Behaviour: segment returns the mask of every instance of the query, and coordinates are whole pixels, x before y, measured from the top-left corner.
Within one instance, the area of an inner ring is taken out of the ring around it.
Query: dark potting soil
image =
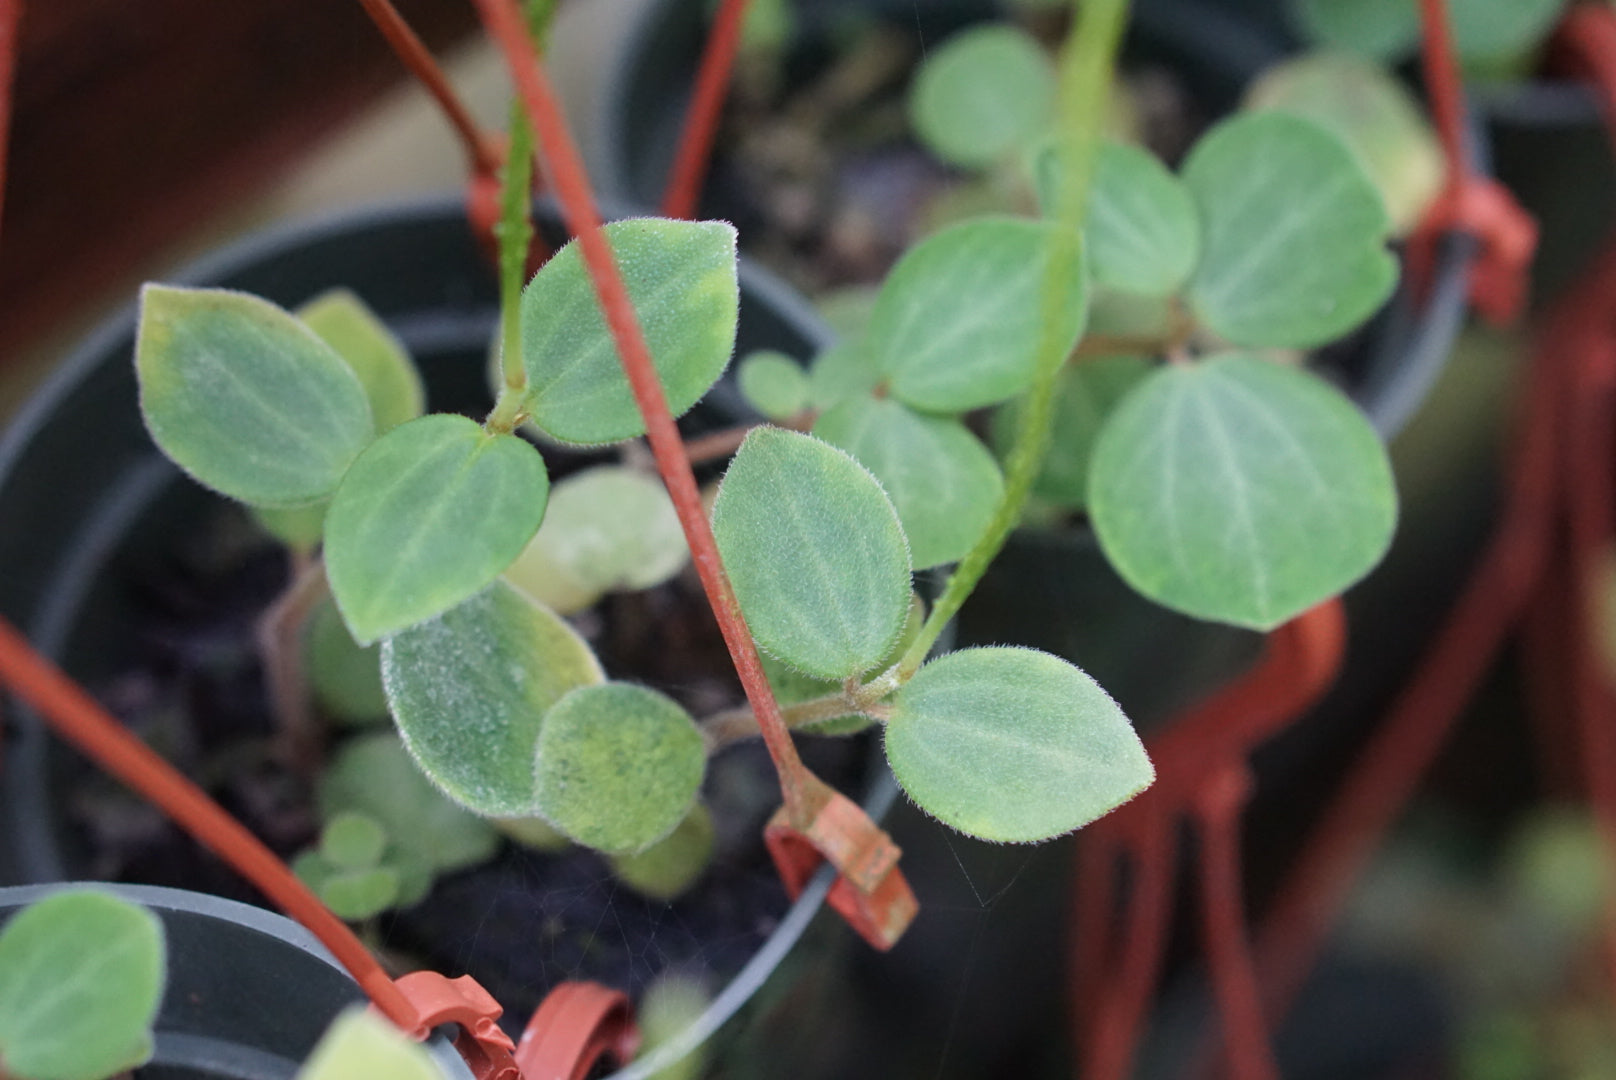
[[[591,979],[635,993],[670,969],[700,978],[715,990],[739,969],[773,930],[789,904],[762,843],[762,827],[780,800],[773,769],[760,744],[734,746],[711,761],[703,794],[715,820],[715,855],[710,869],[690,892],[672,903],[644,899],[619,884],[600,855],[580,848],[549,856],[506,843],[491,863],[439,879],[428,897],[410,909],[386,913],[375,924],[385,952],[407,965],[474,976],[504,1005],[506,1023],[518,1031],[551,986],[565,979]],[[190,544],[129,574],[139,627],[130,668],[96,689],[109,708],[286,859],[313,843],[319,827],[309,782],[280,762],[271,750],[275,730],[253,641],[255,621],[286,580],[286,555],[234,508],[220,505]],[[612,597],[575,621],[613,676],[658,687],[699,716],[743,701],[715,622],[691,572],[646,593]],[[144,802],[101,775],[85,770],[72,790],[69,813],[88,847],[91,877],[187,888],[272,907],[263,897]],[[868,739],[803,739],[804,759],[827,781],[856,795],[867,771]]]

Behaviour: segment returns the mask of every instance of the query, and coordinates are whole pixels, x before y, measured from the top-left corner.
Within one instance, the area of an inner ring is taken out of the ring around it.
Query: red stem
[[[416,1027],[417,1012],[364,946],[271,851],[198,788],[137,738],[64,674],[39,655],[9,623],[0,618],[0,679],[48,720],[54,730],[102,768],[154,804],[316,936],[393,1022],[408,1032]]]
[[[708,168],[722,110],[738,50],[749,0],[721,0],[708,36],[691,101],[662,203],[662,213],[669,218],[688,219],[695,214]]]
[[[10,122],[13,109],[14,83],[17,55],[20,50],[19,36],[24,0],[0,0],[0,213],[3,213],[4,196],[8,171],[8,153]]]
[[[458,137],[475,173],[493,177],[500,167],[502,155],[487,138],[455,91],[450,81],[430,52],[389,0],[358,0],[400,60],[435,100]]]
[[[1446,0],[1421,0],[1422,49],[1422,69],[1433,115],[1447,161],[1447,174],[1449,187],[1456,190],[1471,172],[1465,150],[1466,113],[1462,77],[1456,57]]]
[[[571,233],[578,238],[581,253],[637,403],[645,420],[651,449],[683,527],[695,565],[780,778],[785,805],[794,825],[806,829],[818,807],[809,786],[817,783],[802,765],[764,673],[754,644],[726,574],[701,501],[697,485],[636,316],[605,235],[584,168],[557,101],[512,0],[475,0],[485,26],[504,53],[519,93],[537,130],[541,154]]]

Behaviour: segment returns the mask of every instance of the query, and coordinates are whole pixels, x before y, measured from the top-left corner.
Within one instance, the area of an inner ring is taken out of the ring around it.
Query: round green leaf
[[[710,862],[714,844],[714,830],[711,813],[698,801],[673,832],[639,854],[612,856],[611,863],[614,875],[631,889],[640,894],[658,900],[673,900],[688,890],[700,877]]]
[[[1473,73],[1485,75],[1509,75],[1548,37],[1566,4],[1564,0],[1449,0],[1451,20],[1456,48],[1466,68]]]
[[[1190,615],[1266,631],[1347,588],[1374,567],[1388,547],[1396,520],[1396,494],[1385,448],[1360,411],[1335,389],[1310,374],[1248,356],[1226,355],[1196,365],[1163,367],[1130,394],[1113,413],[1095,448],[1090,475],[1089,510],[1104,552],[1123,578],[1148,598]]]
[[[956,413],[1002,401],[1022,391],[1031,382],[1044,334],[1045,286],[1049,266],[1062,246],[1071,242],[1051,223],[1010,218],[986,218],[950,227],[917,244],[896,264],[881,290],[863,348],[872,364],[885,376],[893,396],[922,411]],[[1075,345],[1085,323],[1087,287],[1082,274],[1072,274],[1061,302],[1062,324],[1058,330],[1064,349]]]
[[[353,465],[332,502],[326,525],[325,563],[335,601],[356,641],[366,645],[444,612],[485,587],[514,561],[538,529],[548,497],[548,478],[542,458],[533,446],[515,435],[491,433],[462,415],[435,414],[402,425],[374,442]]]
[[[880,380],[880,374],[869,361],[867,355],[854,340],[843,340],[820,353],[814,360],[809,372],[810,405],[817,410],[824,411],[852,397],[868,393],[874,390]]]
[[[1290,0],[1293,19],[1303,36],[1319,44],[1353,53],[1371,60],[1386,62],[1394,61],[1413,50],[1419,39],[1420,27],[1418,5],[1404,0]],[[1500,0],[1504,3],[1514,3],[1518,0]]]
[[[400,892],[400,880],[397,871],[384,867],[373,868],[349,870],[338,868],[324,878],[318,891],[320,899],[341,919],[354,922],[370,919],[398,903]]]
[[[426,395],[421,378],[403,345],[359,297],[347,289],[338,288],[324,293],[297,309],[296,315],[349,364],[366,392],[378,434],[423,414]]]
[[[240,292],[148,285],[143,288],[135,363],[145,424],[162,451],[197,481],[232,498],[255,505],[291,506],[323,499],[332,493],[348,468],[375,434],[363,387],[345,362],[296,318],[267,301]]]
[[[570,689],[604,680],[604,674],[589,647],[565,621],[508,585],[501,582],[440,616],[389,639],[383,646],[383,676],[395,719],[412,756],[433,782],[458,802],[485,816],[520,817],[534,812],[533,758],[546,712]]]
[[[319,605],[311,619],[306,638],[306,665],[311,691],[323,710],[337,720],[351,724],[360,724],[383,719],[388,715],[388,705],[381,678],[379,646],[360,647],[353,639],[332,602],[326,601]]]
[[[967,168],[984,168],[1007,156],[1042,133],[1052,118],[1056,86],[1054,68],[1042,47],[1029,34],[1011,25],[988,25],[959,32],[925,57],[914,79],[909,102],[911,121],[917,135],[941,160]]]
[[[324,826],[321,832],[319,852],[321,857],[334,867],[348,870],[367,869],[378,865],[389,841],[383,825],[368,815],[352,811],[343,811],[333,816]]]
[[[807,675],[763,652],[760,658],[766,676],[780,705],[791,705],[838,692],[843,688],[840,683]],[[925,606],[917,595],[912,595],[910,609],[903,628],[887,655],[871,669],[882,672],[897,663],[922,629],[926,613]],[[856,713],[795,725],[798,732],[820,736],[839,736],[855,734],[868,728],[876,719],[868,714]]]
[[[489,823],[456,805],[435,788],[418,767],[395,735],[389,732],[353,738],[342,743],[319,780],[318,799],[321,815],[329,820],[345,812],[361,813],[380,824],[395,846],[406,848],[432,872],[449,872],[486,862],[498,848],[499,836]],[[390,851],[384,861],[391,864],[394,860]]]
[[[735,229],[722,222],[689,222],[647,218],[618,221],[605,226],[671,411],[677,416],[692,407],[721,376],[734,346],[739,302]],[[523,362],[530,384],[528,406],[536,425],[555,439],[580,444],[608,443],[636,437],[645,429],[611,336],[602,317],[575,240],[557,252],[526,287],[521,304]]]
[[[727,470],[712,511],[713,531],[740,606],[754,637],[765,650],[807,673],[839,681],[870,669],[889,649],[904,623],[910,596],[908,549],[895,510],[876,480],[850,456],[810,436],[762,426],[750,433]]]
[[[1100,150],[1091,187],[1085,234],[1089,264],[1095,283],[1134,294],[1165,297],[1180,288],[1192,272],[1199,252],[1200,228],[1194,203],[1185,187],[1152,153],[1132,145],[1108,142]],[[1058,144],[1041,154],[1036,165],[1040,200],[1044,214],[1051,215],[1063,160]]]
[[[749,354],[740,363],[737,375],[739,389],[748,402],[764,416],[772,420],[783,421],[796,416],[807,407],[809,400],[808,378],[801,365],[788,355],[774,350],[759,350]]]
[[[297,1075],[297,1080],[443,1080],[445,1075],[423,1046],[407,1036],[391,1023],[363,1006],[355,1006],[339,1016],[322,1037]]]
[[[689,715],[675,701],[647,688],[625,683],[608,683],[574,688],[549,710],[539,736],[534,768],[536,804],[541,813],[576,842],[609,853],[641,853],[672,833],[689,812],[704,773],[706,757],[702,739]]]
[[[967,835],[1000,842],[1035,842],[1082,827],[1136,795],[1152,782],[1155,773],[1133,728],[1116,703],[1084,672],[1055,656],[1025,648],[991,647],[955,651],[925,665],[895,696],[886,730],[886,752],[895,777],[921,809]]]
[[[146,1063],[152,1052],[152,1025],[161,1001],[165,979],[165,939],[160,921],[145,909],[101,892],[67,891],[42,899],[13,916],[0,932],[0,1070],[24,1080],[99,1080]]]
[[[1050,443],[1034,486],[1034,494],[1062,506],[1080,508],[1086,505],[1090,459],[1104,421],[1119,402],[1154,369],[1149,362],[1136,356],[1095,357],[1070,364],[1058,376]],[[1021,398],[1006,404],[994,414],[992,425],[993,440],[1002,457],[1007,457],[1014,442],[1022,406]]]
[[[959,420],[919,415],[897,401],[863,396],[848,401],[819,417],[813,434],[851,454],[875,476],[890,497],[910,546],[913,567],[917,570],[961,559],[985,530],[1003,493],[1003,477],[992,454]]]
[[[1196,201],[1204,228],[1201,259],[1190,286],[1189,299],[1197,317],[1217,334],[1236,345],[1308,348],[1327,343],[1357,326],[1383,303],[1395,285],[1398,266],[1385,245],[1390,225],[1382,200],[1350,149],[1335,135],[1306,119],[1275,112],[1239,115],[1218,125],[1194,147],[1184,167],[1184,179]]]
[[[565,615],[588,607],[609,591],[647,589],[673,578],[689,561],[689,551],[678,516],[660,480],[646,472],[621,466],[597,466],[558,481],[551,493],[545,519],[536,535],[505,573],[506,578],[535,598]]]
[[[323,536],[325,516],[329,506],[328,499],[295,507],[251,507],[251,516],[270,535],[289,548],[306,554],[311,553],[319,546]]]

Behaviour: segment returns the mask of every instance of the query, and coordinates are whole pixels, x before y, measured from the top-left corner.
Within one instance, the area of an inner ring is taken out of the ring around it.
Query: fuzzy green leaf
[[[1241,115],[1219,124],[1194,147],[1183,169],[1184,179],[1196,201],[1204,227],[1201,257],[1188,296],[1196,316],[1217,334],[1236,345],[1308,348],[1327,343],[1360,324],[1386,300],[1395,285],[1398,265],[1384,244],[1391,226],[1380,196],[1350,149],[1337,137],[1309,120],[1274,112]]]
[[[842,688],[840,683],[807,675],[763,652],[759,659],[780,705],[791,705],[839,692]],[[926,613],[925,605],[917,595],[912,595],[910,609],[903,628],[887,655],[873,667],[872,671],[883,671],[897,663],[922,629]],[[854,734],[866,729],[876,720],[867,714],[848,714],[798,725],[795,729],[803,733],[821,736],[838,736]]]
[[[334,598],[356,641],[366,645],[442,613],[485,587],[512,563],[535,534],[544,515],[549,481],[542,457],[532,445],[514,435],[489,433],[469,418],[438,413],[404,424],[376,441],[352,466],[332,503],[326,525],[326,565]]]
[[[1058,377],[1050,443],[1033,490],[1038,496],[1065,507],[1080,508],[1086,505],[1091,454],[1104,422],[1116,405],[1153,371],[1151,363],[1136,356],[1097,357],[1068,365]],[[1005,457],[1013,446],[1022,403],[1019,398],[1003,406],[993,417],[992,430],[995,445]]]
[[[486,862],[499,846],[499,836],[492,826],[449,800],[430,783],[396,736],[389,732],[362,736],[343,742],[319,780],[318,799],[321,815],[329,820],[345,812],[358,812],[379,823],[393,842],[418,857],[430,872],[449,872]]]
[[[772,350],[758,350],[747,355],[740,363],[737,374],[738,387],[746,400],[766,418],[777,421],[789,420],[807,408],[810,394],[808,378],[801,364],[786,354]]]
[[[433,782],[457,801],[482,815],[503,817],[522,817],[534,812],[533,760],[545,714],[567,691],[604,680],[604,674],[589,647],[565,621],[508,585],[501,582],[440,616],[389,639],[383,647],[383,674],[392,710],[408,749]]]
[[[1106,142],[1098,155],[1090,196],[1085,235],[1090,268],[1096,284],[1139,295],[1166,296],[1176,291],[1188,278],[1199,254],[1200,226],[1193,200],[1184,185],[1152,153],[1131,145]],[[1052,146],[1038,157],[1037,170],[1040,203],[1044,214],[1052,217],[1062,160],[1059,146]]]
[[[747,623],[761,647],[804,672],[838,681],[870,669],[887,652],[903,625],[910,597],[908,549],[895,510],[876,480],[849,455],[809,436],[763,426],[750,433],[730,465],[714,504],[712,522],[716,540]]]
[[[1136,795],[1151,782],[1155,774],[1136,733],[1118,706],[1092,678],[1062,659],[1034,650],[1007,646],[959,650],[926,664],[895,696],[886,730],[886,752],[895,777],[920,808],[962,833],[998,842],[1036,842],[1082,827]]]
[[[344,811],[329,818],[321,832],[319,852],[322,858],[335,867],[349,870],[368,869],[378,864],[388,843],[388,837],[384,827],[374,817],[354,811]]]
[[[722,374],[735,343],[739,300],[735,229],[722,222],[688,222],[647,218],[614,222],[605,227],[673,415],[680,415],[696,403]],[[645,430],[611,336],[602,317],[575,240],[557,252],[528,285],[522,297],[522,359],[530,384],[528,407],[537,426],[558,440],[582,444],[608,443],[636,437]]]
[[[33,904],[13,916],[0,932],[0,1070],[23,1080],[100,1080],[144,1063],[152,1056],[152,1025],[161,1001],[165,979],[164,933],[159,920],[143,908],[103,893],[76,890],[62,892]]]
[[[335,289],[322,294],[299,308],[295,314],[350,365],[365,391],[378,435],[423,414],[426,394],[418,371],[401,342],[359,297],[347,289]]]
[[[856,341],[844,339],[820,353],[813,362],[809,370],[810,405],[820,411],[824,411],[850,398],[873,391],[880,380],[880,376]]]
[[[1003,477],[992,454],[959,420],[919,415],[898,401],[863,396],[846,402],[819,417],[813,434],[851,454],[875,476],[891,499],[910,545],[913,566],[916,570],[959,560],[984,532],[1003,492]]]
[[[1045,131],[1053,112],[1057,78],[1047,53],[1031,35],[1009,24],[993,24],[961,31],[925,57],[914,79],[909,102],[911,122],[921,141],[943,161],[967,168],[984,168],[1012,154]]]
[[[640,853],[614,856],[610,859],[614,875],[624,884],[641,895],[660,900],[671,901],[686,892],[700,877],[710,862],[714,845],[714,829],[711,813],[698,801],[679,825],[666,837]]]
[[[341,723],[362,724],[387,718],[388,706],[380,671],[380,651],[378,646],[361,647],[354,640],[333,604],[327,600],[319,605],[310,621],[305,641],[306,664],[311,692],[324,711]]]
[[[172,460],[203,485],[252,505],[292,506],[327,498],[376,432],[361,383],[340,356],[289,313],[258,297],[223,290],[179,288],[152,284],[143,288],[136,360],[142,414],[153,439]]]
[[[369,919],[398,904],[400,893],[400,876],[394,869],[383,867],[373,867],[362,869],[347,869],[335,868],[321,882],[318,892],[320,899],[340,918],[353,923]]]
[[[534,768],[536,805],[543,816],[578,843],[609,853],[641,853],[672,833],[689,812],[705,771],[705,747],[692,719],[679,704],[657,692],[626,682],[577,687],[565,695],[546,714],[538,742]]]
[[[1123,578],[1149,598],[1188,615],[1266,630],[1339,593],[1367,573],[1386,552],[1396,521],[1396,496],[1386,450],[1360,411],[1339,392],[1312,375],[1249,356],[1228,353],[1193,366],[1171,366],[1157,371],[1118,406],[1094,449],[1088,506],[1103,550]]]
[[[297,1075],[296,1080],[444,1080],[443,1072],[424,1048],[382,1017],[361,1006],[356,1006],[340,1015],[322,1037]]]
[[[886,378],[893,396],[921,411],[955,413],[1006,400],[1025,389],[1033,376],[1044,332],[1045,284],[1049,263],[1064,240],[1054,224],[1010,218],[988,218],[957,225],[931,236],[907,252],[890,273],[882,289],[864,345],[869,360]],[[1065,283],[1059,334],[1064,349],[1075,345],[1086,321],[1086,282],[1079,273]]]
[[[609,591],[649,589],[674,577],[689,561],[688,547],[676,512],[661,482],[654,475],[622,466],[598,466],[567,477],[554,485],[543,525],[505,574],[507,579],[560,614],[570,614],[590,606]]]

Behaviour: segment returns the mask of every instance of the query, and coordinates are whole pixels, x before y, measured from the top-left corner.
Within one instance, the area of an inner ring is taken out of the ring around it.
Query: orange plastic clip
[[[1457,231],[1475,237],[1482,246],[1470,280],[1470,298],[1477,311],[1497,326],[1517,319],[1526,302],[1530,266],[1538,244],[1538,225],[1503,185],[1488,177],[1466,173],[1437,198],[1409,243],[1410,264],[1416,279],[1427,279],[1436,237]]]
[[[552,989],[530,1020],[515,1051],[515,1061],[524,1080],[584,1080],[603,1056],[610,1054],[619,1064],[627,1064],[637,1051],[640,1039],[626,995],[593,982],[566,982]]]
[[[422,1039],[440,1025],[452,1023],[460,1028],[454,1045],[478,1080],[523,1080],[513,1055],[514,1043],[496,1023],[504,1009],[471,975],[450,979],[436,972],[420,971],[407,974],[394,981],[416,1010],[417,1026],[410,1034]]]

